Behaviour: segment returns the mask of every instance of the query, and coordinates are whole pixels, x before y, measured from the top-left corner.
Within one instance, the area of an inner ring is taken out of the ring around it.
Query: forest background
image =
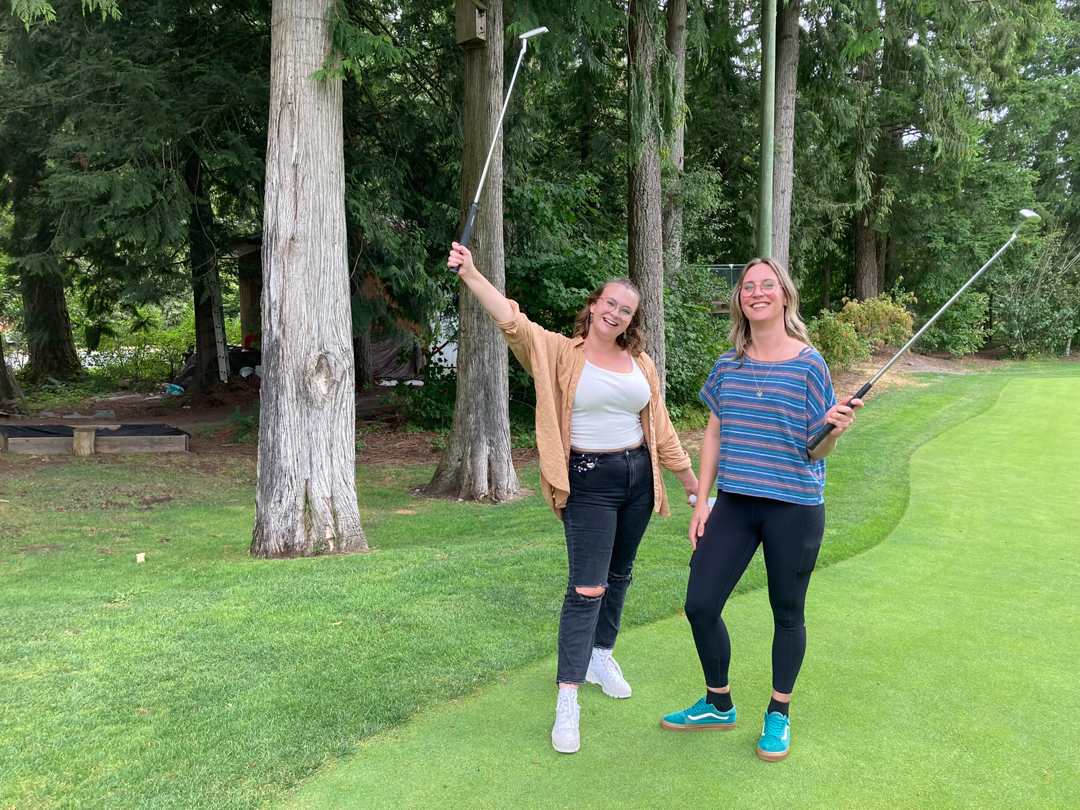
[[[789,2],[777,7],[776,148],[773,254],[788,263],[801,288],[803,314],[834,367],[868,350],[906,310],[918,326],[1008,237],[1020,207],[1035,207],[1045,220],[927,333],[921,347],[964,354],[992,343],[1017,356],[1069,354],[1080,327],[1079,206],[1074,195],[1080,170],[1077,79],[1080,68],[1080,11],[1074,0]],[[9,357],[19,357],[23,383],[57,387],[88,379],[104,389],[125,376],[145,385],[165,383],[189,350],[208,345],[217,279],[236,340],[238,249],[262,230],[271,67],[269,1],[239,0],[226,4],[138,0],[122,3],[14,0],[0,19],[0,315]],[[585,294],[604,278],[626,275],[635,237],[630,200],[643,129],[656,138],[663,179],[662,239],[667,394],[673,409],[689,407],[725,336],[714,302],[725,299],[729,277],[714,266],[744,263],[759,242],[761,5],[736,1],[636,6],[654,62],[644,84],[634,81],[634,3],[537,1],[496,3],[507,35],[500,40],[508,76],[518,52],[516,35],[541,23],[551,29],[531,50],[502,128],[506,292],[542,325],[566,332]],[[454,335],[438,333],[456,322],[457,282],[445,269],[446,249],[460,229],[466,76],[450,3],[343,0],[332,7],[329,73],[342,78],[346,226],[357,385],[369,384],[371,335],[398,334],[430,350]],[[438,369],[408,403],[416,422],[446,428],[453,415],[454,373]],[[528,407],[528,375],[511,363],[511,397]]]

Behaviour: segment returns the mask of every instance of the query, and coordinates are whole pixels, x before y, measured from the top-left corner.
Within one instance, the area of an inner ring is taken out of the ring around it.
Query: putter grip
[[[818,433],[813,436],[807,444],[807,451],[813,451],[833,430],[834,426],[831,424],[826,424]],[[843,404],[845,404],[853,399],[861,399],[872,387],[872,383],[866,383],[852,396],[846,399]]]
[[[468,247],[468,243],[471,235],[478,207],[478,203],[474,202],[470,208],[462,234],[458,242],[464,247]]]

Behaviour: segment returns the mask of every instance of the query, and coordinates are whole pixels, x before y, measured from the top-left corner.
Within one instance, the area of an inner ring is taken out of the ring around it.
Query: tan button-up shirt
[[[560,517],[570,492],[568,466],[571,443],[570,421],[576,389],[585,364],[584,337],[569,338],[549,331],[532,322],[521,312],[518,303],[510,300],[514,316],[509,322],[497,324],[513,353],[535,382],[536,396],[536,436],[540,459],[541,489],[546,501]],[[653,476],[655,511],[666,517],[670,515],[666,490],[661,473],[661,466],[675,473],[692,467],[690,458],[681,445],[661,395],[658,375],[654,362],[643,351],[635,357],[650,387],[650,401],[640,413],[644,436],[650,451]]]

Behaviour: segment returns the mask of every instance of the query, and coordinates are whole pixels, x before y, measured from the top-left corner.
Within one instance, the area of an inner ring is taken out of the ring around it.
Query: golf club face
[[[1038,224],[1041,220],[1041,216],[1035,212],[1029,209],[1021,209],[1020,214],[1023,219],[1024,223]]]
[[[523,42],[532,37],[549,32],[547,27],[539,27],[521,34],[519,37]]]

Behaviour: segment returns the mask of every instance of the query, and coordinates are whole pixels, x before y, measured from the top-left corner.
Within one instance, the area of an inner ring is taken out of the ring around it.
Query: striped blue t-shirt
[[[796,358],[777,362],[754,361],[747,357],[735,362],[733,349],[719,358],[699,395],[720,421],[720,453],[718,469],[718,488],[724,491],[808,505],[823,504],[825,462],[810,460],[806,448],[807,440],[824,426],[824,415],[836,402],[828,368],[820,353],[812,347],[805,347]]]

